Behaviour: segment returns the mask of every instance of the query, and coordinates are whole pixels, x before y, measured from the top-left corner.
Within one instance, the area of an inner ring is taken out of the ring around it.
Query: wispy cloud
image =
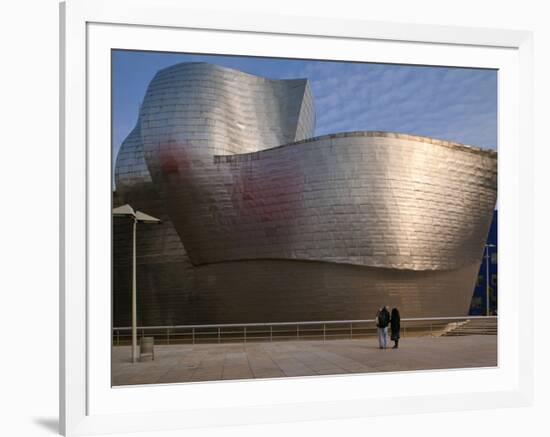
[[[305,67],[304,72],[311,81],[318,117],[317,135],[340,131],[361,130],[382,130],[429,136],[489,148],[496,148],[497,138],[497,72],[485,70],[364,64],[319,64]]]

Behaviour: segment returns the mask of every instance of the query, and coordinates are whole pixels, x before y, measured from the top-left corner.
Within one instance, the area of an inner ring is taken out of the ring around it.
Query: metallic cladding
[[[453,143],[415,136],[382,132],[356,132],[312,138],[315,120],[313,101],[307,80],[271,80],[204,63],[179,64],[160,71],[151,82],[141,107],[138,124],[122,145],[116,164],[115,177],[119,201],[163,218],[163,224],[154,230],[143,227],[142,246],[137,255],[144,267],[138,268],[138,286],[148,310],[141,317],[149,324],[167,324],[167,313],[172,323],[196,323],[282,321],[370,317],[378,304],[397,304],[407,316],[446,316],[467,314],[475,280],[496,199],[497,153]],[[114,295],[126,293],[127,279],[115,280]],[[115,319],[126,320],[125,303],[115,309]],[[115,255],[115,269],[123,269],[125,256]],[[157,296],[154,306],[145,297]]]

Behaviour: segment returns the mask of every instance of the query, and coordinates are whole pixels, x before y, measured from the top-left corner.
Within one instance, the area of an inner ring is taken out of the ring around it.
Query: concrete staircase
[[[446,331],[442,336],[455,336],[478,335],[497,335],[498,319],[496,318],[480,319],[468,319],[463,322],[456,324]]]

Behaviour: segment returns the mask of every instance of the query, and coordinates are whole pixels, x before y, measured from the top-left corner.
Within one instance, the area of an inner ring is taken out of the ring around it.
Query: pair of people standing
[[[388,342],[388,326],[391,326],[391,339],[394,343],[393,349],[399,348],[398,346],[400,335],[400,315],[397,308],[393,308],[390,315],[387,305],[381,308],[380,308],[376,316],[376,325],[378,329],[378,340],[380,349],[386,349]]]

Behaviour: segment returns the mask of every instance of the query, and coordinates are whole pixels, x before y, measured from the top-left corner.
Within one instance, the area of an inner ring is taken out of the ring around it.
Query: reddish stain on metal
[[[161,173],[167,176],[176,174],[180,174],[180,170],[190,168],[190,163],[185,150],[186,144],[182,143],[167,143],[159,146],[159,161]]]

